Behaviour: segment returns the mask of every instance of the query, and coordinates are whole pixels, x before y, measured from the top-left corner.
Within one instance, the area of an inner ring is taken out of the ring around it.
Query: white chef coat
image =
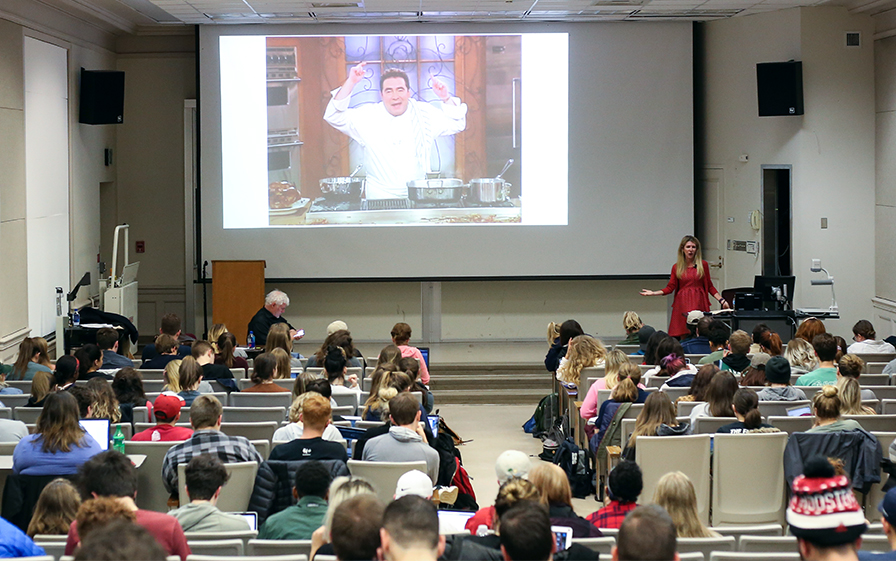
[[[467,106],[457,98],[451,98],[456,104],[439,102],[431,104],[408,99],[408,108],[402,115],[394,116],[389,113],[382,102],[349,108],[350,97],[341,100],[331,99],[325,111],[324,119],[335,128],[361,144],[365,152],[364,169],[366,176],[366,199],[407,198],[407,181],[424,178],[430,167],[430,158],[434,139],[439,136],[452,135],[465,130]],[[333,90],[333,96],[340,90]]]

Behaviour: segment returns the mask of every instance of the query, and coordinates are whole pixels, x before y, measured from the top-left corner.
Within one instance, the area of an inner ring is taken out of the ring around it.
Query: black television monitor
[[[783,310],[792,309],[792,305],[795,282],[795,276],[784,276],[756,275],[754,281],[754,291],[761,296],[763,304],[763,308],[767,310]]]

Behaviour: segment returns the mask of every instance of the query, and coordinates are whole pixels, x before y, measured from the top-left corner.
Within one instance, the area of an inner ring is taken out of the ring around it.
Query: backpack
[[[559,414],[559,397],[556,392],[542,398],[536,408],[532,418],[523,425],[525,431],[532,434],[534,438],[542,438],[555,423],[557,415]],[[532,430],[527,430],[527,426],[532,426]],[[531,424],[534,418],[534,425]]]
[[[583,498],[595,492],[594,482],[594,471],[591,467],[591,461],[587,452],[580,449],[575,443],[573,438],[569,437],[561,443],[553,459],[554,464],[559,466],[566,474],[569,481],[573,497],[578,498]]]
[[[597,441],[597,433],[593,436],[590,444],[599,462],[603,465],[607,465],[608,457],[607,446],[621,446],[622,430],[622,420],[625,414],[630,408],[633,403],[627,402],[623,402],[617,409],[610,423],[601,440]]]

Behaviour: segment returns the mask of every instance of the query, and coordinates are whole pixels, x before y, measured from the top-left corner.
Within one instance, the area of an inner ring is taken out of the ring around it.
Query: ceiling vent
[[[861,32],[845,32],[845,47],[861,47]]]

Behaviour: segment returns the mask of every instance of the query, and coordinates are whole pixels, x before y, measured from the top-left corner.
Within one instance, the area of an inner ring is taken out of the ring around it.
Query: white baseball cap
[[[527,477],[528,473],[531,468],[531,463],[528,455],[520,451],[514,450],[505,450],[498,458],[495,465],[496,474],[499,481],[502,483],[508,480],[512,477]]]
[[[415,495],[428,500],[432,498],[433,492],[433,483],[428,475],[418,470],[412,470],[402,475],[397,481],[394,498],[397,499],[404,496],[411,495]]]

